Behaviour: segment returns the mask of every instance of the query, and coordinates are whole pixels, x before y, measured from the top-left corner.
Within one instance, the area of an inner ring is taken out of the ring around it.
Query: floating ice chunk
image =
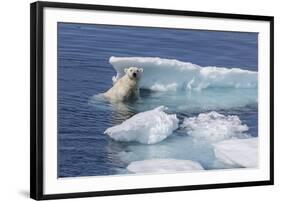
[[[128,119],[119,125],[114,126],[107,129],[104,133],[109,135],[113,139],[117,141],[136,141],[145,144],[153,144],[161,141],[165,139],[172,134],[173,130],[177,129],[179,120],[175,114],[168,114],[164,112],[165,106],[161,106],[151,110],[139,113]]]
[[[145,89],[165,91],[172,90],[194,90],[198,91],[210,87],[215,87],[222,88],[220,87],[233,88],[257,88],[257,78],[258,74],[254,71],[244,70],[240,68],[236,68],[214,67],[210,66],[206,67],[201,67],[195,64],[171,59],[164,59],[156,57],[112,57],[108,60],[113,66],[117,73],[112,79],[114,83],[124,75],[124,68],[135,66],[143,68],[144,70],[140,83],[140,87]]]
[[[164,85],[156,83],[154,84],[150,87],[150,90],[155,91],[176,91],[178,87],[178,84],[177,83],[173,83],[166,85]]]
[[[222,141],[214,144],[214,147],[215,155],[218,159],[224,163],[231,165],[236,165],[244,167],[257,167],[258,165],[258,138],[250,138],[246,139],[235,139]]]
[[[248,134],[244,133],[248,130],[248,125],[242,123],[238,116],[230,115],[226,116],[213,111],[208,113],[202,113],[195,117],[185,118],[181,127],[185,128],[188,135],[192,136],[196,138],[200,138],[205,139],[209,141],[219,141],[232,138],[247,138]]]
[[[133,162],[128,165],[127,170],[128,170],[134,173],[167,173],[171,172],[188,171],[200,170],[204,170],[200,163],[188,160],[168,159],[148,159],[150,160],[137,161]]]

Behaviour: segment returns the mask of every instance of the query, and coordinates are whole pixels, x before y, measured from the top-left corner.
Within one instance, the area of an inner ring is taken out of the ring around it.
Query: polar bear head
[[[130,68],[125,68],[124,71],[127,76],[131,79],[135,80],[139,80],[143,71],[143,70],[142,68],[134,67],[128,67]]]

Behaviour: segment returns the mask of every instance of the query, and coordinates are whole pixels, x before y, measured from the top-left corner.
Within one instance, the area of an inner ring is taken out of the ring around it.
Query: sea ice
[[[126,120],[119,125],[114,126],[107,129],[104,133],[108,135],[113,139],[117,141],[127,141],[125,142],[136,141],[145,144],[153,144],[161,141],[165,139],[170,135],[171,135],[174,130],[178,128],[178,124],[179,120],[175,114],[168,114],[164,112],[165,106],[161,106],[151,110],[139,113]]]
[[[129,164],[127,168],[130,172],[137,173],[167,173],[171,172],[188,171],[200,170],[204,170],[204,169],[200,164],[200,163],[188,160],[168,159],[148,159],[150,160],[135,161]]]
[[[187,62],[183,62],[172,59],[164,59],[156,57],[117,57],[111,56],[109,61],[113,66],[117,73],[113,78],[113,83],[124,75],[124,68],[132,66],[140,67],[144,70],[140,84],[140,88],[149,89],[155,91],[166,91],[183,90],[181,89],[199,91],[208,87],[240,88],[257,88],[257,72],[246,70],[239,68],[230,68],[209,66],[203,67]]]
[[[243,167],[257,167],[258,165],[258,138],[250,138],[246,139],[235,139],[222,141],[214,144],[214,147],[215,155],[218,159],[224,163],[231,165],[237,165]]]
[[[248,131],[248,126],[242,123],[238,116],[232,115],[225,116],[225,115],[212,111],[213,112],[199,114],[197,117],[193,117],[185,118],[181,127],[185,128],[188,135],[197,138],[205,139],[214,142],[234,138],[246,138],[249,136],[244,132]]]

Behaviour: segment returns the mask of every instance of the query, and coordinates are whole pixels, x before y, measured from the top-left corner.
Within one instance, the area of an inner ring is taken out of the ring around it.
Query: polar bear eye
[[[130,69],[130,72],[132,72],[132,69]]]

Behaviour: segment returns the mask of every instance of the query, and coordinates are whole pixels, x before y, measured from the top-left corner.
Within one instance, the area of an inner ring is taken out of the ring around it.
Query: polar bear
[[[139,97],[139,86],[138,86],[143,70],[142,68],[134,67],[124,68],[125,75],[114,83],[114,85],[109,90],[104,93],[105,98],[109,99],[111,101],[123,101],[133,99],[135,99]]]

